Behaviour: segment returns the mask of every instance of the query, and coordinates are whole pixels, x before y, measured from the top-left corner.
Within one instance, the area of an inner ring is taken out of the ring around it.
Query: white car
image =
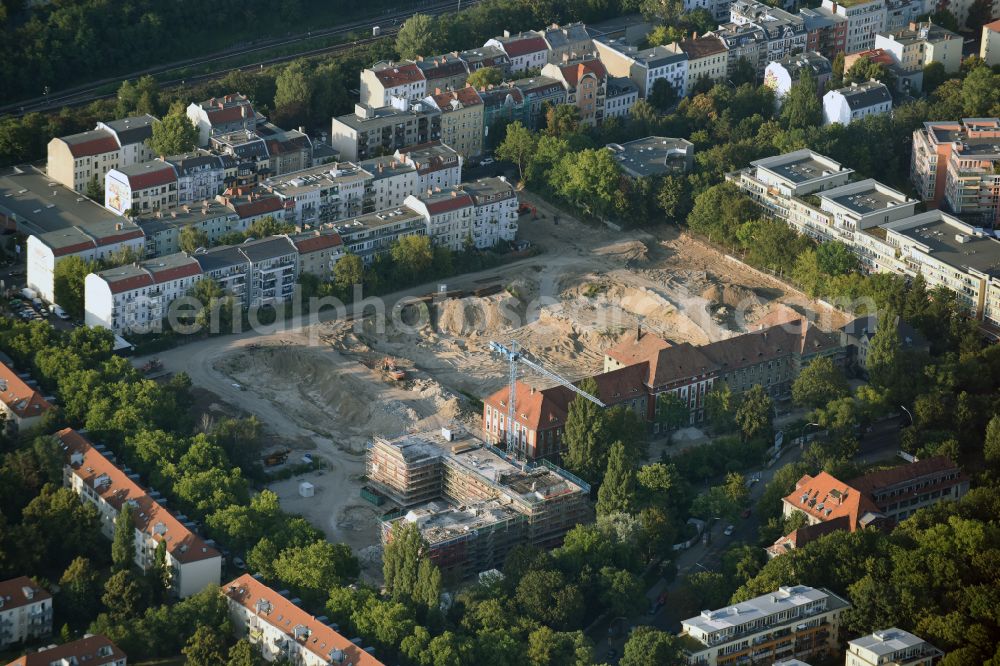
[[[57,317],[62,320],[68,320],[70,317],[59,305],[53,304],[52,311],[55,315]]]
[[[490,157],[485,157],[487,158],[482,159],[480,163],[480,166],[488,166],[494,164],[495,160],[494,159]]]
[[[731,536],[733,533],[735,528],[734,525],[730,524],[725,528],[724,533],[727,536]]]

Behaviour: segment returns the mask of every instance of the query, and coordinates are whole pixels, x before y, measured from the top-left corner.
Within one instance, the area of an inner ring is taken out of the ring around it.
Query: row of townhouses
[[[378,256],[387,254],[395,242],[407,235],[429,235],[433,243],[459,252],[470,243],[482,250],[517,237],[517,199],[513,187],[501,177],[484,179],[451,187],[434,187],[416,195],[407,195],[396,207],[362,214],[360,205],[351,211],[357,216],[331,215],[328,220],[317,212],[324,199],[301,198],[309,187],[321,188],[329,184],[328,173],[292,185],[280,194],[293,203],[298,195],[299,212],[293,215],[310,215],[309,230],[291,234],[248,240],[238,245],[227,245],[163,255],[89,274],[85,280],[85,324],[106,327],[117,333],[147,332],[159,325],[168,314],[171,303],[183,298],[202,279],[212,280],[243,309],[289,301],[301,274],[311,274],[322,280],[330,280],[335,263],[346,253],[356,254],[368,265]],[[330,198],[348,197],[342,192],[323,194]]]
[[[821,242],[835,240],[845,243],[858,255],[864,268],[870,272],[889,272],[910,277],[922,274],[930,287],[943,287],[953,291],[971,316],[993,327],[1000,327],[1000,243],[992,234],[949,213],[944,209],[988,223],[994,219],[1000,180],[991,170],[990,154],[997,151],[988,137],[981,148],[965,148],[960,139],[931,148],[936,159],[929,160],[926,140],[935,141],[968,127],[997,125],[997,119],[968,120],[938,129],[932,122],[916,133],[914,143],[914,178],[918,191],[933,205],[935,192],[945,192],[943,208],[916,214],[917,201],[875,180],[850,181],[853,171],[826,157],[805,149],[752,162],[750,168],[727,174],[727,180],[737,185],[769,214]],[[968,196],[953,201],[968,205],[951,207],[947,194],[949,180],[963,184],[952,188]]]

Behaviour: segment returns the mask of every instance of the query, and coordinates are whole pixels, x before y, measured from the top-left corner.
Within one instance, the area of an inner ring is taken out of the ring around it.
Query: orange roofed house
[[[874,472],[845,483],[825,472],[813,476],[805,475],[797,482],[795,490],[783,499],[783,515],[788,518],[797,512],[805,515],[809,526],[836,521],[844,529],[852,531],[871,526],[890,526],[909,517],[918,510],[946,500],[958,500],[969,490],[969,482],[955,463],[943,455]],[[785,550],[803,545],[788,542],[788,537],[781,537],[771,549],[781,545]],[[780,548],[773,553],[780,554]]]
[[[259,649],[264,658],[270,661],[285,659],[296,666],[383,666],[379,660],[340,634],[325,622],[326,618],[314,617],[277,592],[247,573],[222,588],[222,594],[227,598],[230,618],[235,632],[241,638],[245,637]]]
[[[27,654],[11,662],[6,666],[126,666],[128,660],[126,654],[106,637],[102,635],[86,635],[84,638],[60,645],[52,646]]]
[[[602,62],[594,57],[586,59],[566,62],[559,64],[547,64],[542,69],[541,74],[561,82],[567,93],[567,103],[578,107],[581,126],[594,126],[602,124],[604,118],[608,73]]]
[[[32,388],[4,363],[0,363],[0,403],[7,420],[7,427],[12,430],[23,431],[34,427],[52,406],[37,390]]]
[[[161,541],[165,543],[167,559],[170,566],[173,592],[182,598],[189,597],[210,585],[218,586],[221,579],[221,555],[211,542],[204,540],[193,531],[193,524],[184,522],[183,516],[176,517],[166,510],[155,497],[156,493],[144,490],[133,478],[114,463],[112,455],[99,445],[94,445],[77,431],[67,428],[56,433],[66,457],[64,468],[64,484],[97,509],[101,519],[102,533],[109,539],[115,535],[115,520],[126,501],[131,505],[136,534],[135,545],[135,562],[144,572],[154,566],[156,548]]]

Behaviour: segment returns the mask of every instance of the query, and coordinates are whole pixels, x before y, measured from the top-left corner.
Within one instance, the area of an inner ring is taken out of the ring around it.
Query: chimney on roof
[[[641,323],[638,323],[636,329],[636,341],[639,341],[642,335],[642,332]]]

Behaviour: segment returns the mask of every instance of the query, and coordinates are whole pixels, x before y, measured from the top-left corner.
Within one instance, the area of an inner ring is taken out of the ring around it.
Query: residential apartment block
[[[474,204],[472,236],[473,244],[480,249],[496,247],[502,242],[514,242],[518,229],[518,200],[514,188],[504,176],[480,179],[462,184],[462,190],[471,197]]]
[[[779,587],[776,591],[718,610],[704,610],[700,615],[682,621],[681,637],[687,641],[684,646],[688,664],[700,666],[724,666],[745,663],[769,663],[786,658],[830,657],[837,653],[841,616],[851,606],[847,601],[826,589],[797,585]]]
[[[719,37],[711,35],[681,41],[678,46],[688,57],[686,90],[693,90],[695,84],[702,80],[718,83],[726,80],[728,71],[728,55],[726,45]]]
[[[461,89],[443,92],[439,89],[424,99],[425,103],[438,110],[441,114],[440,137],[442,142],[456,151],[465,159],[475,158],[481,155],[483,151],[484,121],[484,108],[483,101],[474,87],[468,86]]]
[[[87,666],[127,666],[127,655],[104,635],[93,635],[87,634],[83,638],[60,645],[52,645],[27,654],[11,662],[6,666],[77,666],[85,664]]]
[[[759,79],[763,76],[765,67],[771,62],[778,61],[790,55],[804,52],[807,46],[807,31],[804,18],[799,15],[790,13],[782,9],[772,7],[756,0],[735,0],[730,6],[730,22],[736,26],[744,26],[756,29],[755,38],[759,43],[758,59],[750,63],[755,64]]]
[[[333,269],[337,262],[344,255],[343,242],[339,234],[314,230],[288,236],[298,252],[298,275],[310,274],[322,280],[327,280],[331,278]]]
[[[827,92],[823,97],[823,113],[825,125],[836,123],[847,125],[864,117],[890,113],[892,109],[892,95],[886,86],[880,82],[874,80],[863,83],[853,83],[849,86]]]
[[[398,208],[370,213],[324,225],[320,229],[334,231],[342,238],[345,252],[361,257],[365,265],[369,265],[378,257],[388,255],[393,244],[403,237],[413,235],[427,235],[427,222],[424,214],[405,205]]]
[[[0,650],[17,644],[51,635],[52,631],[52,598],[48,591],[38,585],[28,577],[24,576],[0,582]]]
[[[192,227],[197,231],[205,234],[210,244],[219,242],[221,237],[231,232],[245,232],[250,223],[231,207],[215,200],[205,200],[196,205],[184,205],[168,211],[154,211],[134,217],[133,221],[139,226],[145,236],[144,257],[149,258],[159,257],[180,252],[180,234],[185,227]]]
[[[622,38],[601,36],[594,39],[594,44],[600,59],[609,75],[629,78],[638,86],[640,98],[645,98],[649,96],[656,81],[662,79],[671,85],[679,96],[687,95],[688,67],[687,56],[677,44],[642,49]]]
[[[221,593],[227,600],[230,620],[235,636],[252,642],[267,662],[283,660],[295,666],[383,666],[380,661],[334,629],[325,617],[314,617],[297,605],[298,599],[289,599],[247,573],[221,587]]]
[[[403,204],[408,208],[422,215],[427,225],[427,235],[431,237],[434,244],[448,247],[454,251],[461,251],[470,243],[479,250],[497,246],[502,241],[513,242],[517,232],[517,198],[513,187],[502,177],[495,177],[462,184],[456,187],[439,189],[409,197]]]
[[[425,90],[429,93],[439,90],[443,91],[456,90],[465,87],[470,72],[467,64],[456,52],[428,57],[418,56],[414,62],[424,75],[425,83]]]
[[[152,150],[144,143],[152,136],[152,127],[158,120],[149,114],[107,122],[98,122],[94,130],[53,139],[48,143],[46,172],[50,178],[76,192],[84,193],[91,182],[96,181],[99,186],[103,186],[105,175],[110,170],[149,160],[153,157]]]
[[[176,175],[176,206],[212,199],[223,192],[225,183],[226,171],[222,157],[205,151],[196,151],[191,153],[165,157],[164,161],[172,166]]]
[[[979,55],[987,65],[992,67],[1000,64],[1000,21],[994,21],[983,26],[981,36],[981,45]]]
[[[589,127],[600,125],[604,118],[608,73],[601,61],[595,58],[587,59],[556,64],[547,64],[542,70],[542,74],[560,82],[566,91],[566,104],[577,106],[581,125]]]
[[[821,97],[825,94],[827,86],[832,76],[832,65],[828,59],[816,52],[805,52],[785,57],[780,60],[769,63],[765,69],[763,83],[774,91],[776,104],[780,107],[783,99],[800,80],[806,71],[816,85],[817,94]]]
[[[806,40],[806,50],[810,52],[817,52],[829,60],[833,60],[838,53],[845,52],[848,24],[847,19],[823,7],[815,8],[800,8],[799,14],[803,19],[807,35]]]
[[[105,192],[105,208],[119,215],[126,215],[154,210],[165,210],[178,206],[178,181],[176,172],[171,164],[161,159],[152,160],[110,170],[105,176],[104,186]]]
[[[526,74],[536,70],[540,70],[549,60],[549,48],[544,38],[537,33],[531,31],[513,34],[505,30],[501,36],[489,40],[484,44],[484,48],[492,47],[503,51],[509,59],[509,74]]]
[[[113,462],[113,456],[100,445],[94,445],[77,431],[67,428],[56,433],[65,454],[64,484],[97,509],[100,518],[102,533],[110,540],[115,534],[115,520],[126,501],[131,505],[135,532],[135,564],[145,572],[154,566],[156,548],[161,541],[165,543],[173,593],[185,599],[211,585],[219,586],[221,571],[221,555],[212,545],[193,532],[193,524],[182,522],[183,516],[175,517],[160,504],[157,492],[143,490],[131,476]]]
[[[632,178],[641,178],[686,173],[692,169],[694,157],[694,145],[688,140],[655,136],[651,136],[619,144],[610,144],[606,146],[614,155],[616,161],[623,172]]]
[[[393,105],[394,100],[404,100],[410,102],[418,101],[428,95],[427,82],[422,69],[413,61],[392,62],[382,61],[362,71],[360,77],[360,104],[375,108]]]
[[[1000,201],[1000,118],[968,118],[953,122],[925,122],[923,128],[914,131],[911,164],[911,177],[917,190],[931,207],[940,207],[966,219],[988,226],[996,219]]]
[[[263,116],[255,111],[249,99],[240,93],[236,93],[191,104],[186,109],[187,116],[199,131],[199,146],[205,147],[209,145],[211,137],[216,134],[225,134],[241,130],[255,132],[258,124],[264,120]]]
[[[525,98],[521,90],[509,83],[496,86],[491,86],[478,90],[479,95],[483,102],[483,152],[489,154],[493,152],[502,140],[504,133],[504,128],[509,124],[516,121],[527,126]]]
[[[366,469],[370,484],[405,510],[404,515],[382,522],[382,539],[384,544],[392,539],[393,525],[398,523],[416,523],[427,546],[430,558],[445,572],[464,578],[502,565],[508,553],[517,545],[528,544],[541,548],[558,547],[568,529],[591,519],[587,499],[590,486],[552,464],[515,463],[499,451],[476,438],[458,431],[445,428],[438,432],[413,433],[391,440],[375,435],[366,457]]]
[[[557,105],[566,103],[567,93],[561,81],[545,76],[539,76],[531,78],[515,80],[512,85],[521,91],[524,101],[524,125],[531,130],[543,129],[546,125],[545,109],[550,105]]]
[[[878,631],[872,634],[849,641],[845,666],[933,666],[943,657],[944,653],[926,641],[906,631],[894,627]]]
[[[5,416],[5,427],[8,433],[25,432],[38,425],[41,420],[53,407],[48,400],[35,388],[31,386],[11,368],[4,363],[0,362],[0,412]]]
[[[373,211],[373,175],[350,161],[323,165],[262,182],[262,188],[280,199],[285,209],[285,219],[303,229]]]
[[[917,510],[948,500],[958,500],[968,492],[969,481],[955,463],[943,455],[874,472],[845,483],[823,471],[814,476],[804,475],[796,484],[796,489],[783,499],[783,515],[788,518],[796,513],[804,514],[809,525],[847,517],[846,529],[852,531],[871,526],[891,526],[913,515]]]
[[[609,118],[614,117],[623,119],[629,116],[633,107],[639,99],[639,87],[627,77],[621,77],[609,76],[607,80],[604,117]]]
[[[497,46],[484,46],[484,47],[463,51],[458,54],[466,65],[470,74],[482,68],[494,68],[502,72],[505,78],[511,74],[511,62],[510,58],[503,49]]]
[[[362,160],[389,154],[406,147],[441,140],[441,114],[438,109],[422,102],[408,105],[372,107],[361,104],[355,105],[355,113],[333,118],[329,144],[340,153],[340,159],[347,161]]]
[[[940,62],[946,73],[953,74],[959,71],[962,59],[962,38],[953,32],[929,22],[921,23],[910,23],[907,27],[887,32],[876,33],[874,46],[891,53],[896,61],[905,71],[920,71],[932,62]]]
[[[823,0],[822,8],[842,17],[847,20],[845,49],[845,53],[853,53],[869,49],[874,46],[876,34],[886,29],[886,6],[884,0],[849,0],[845,2],[841,0]]]

